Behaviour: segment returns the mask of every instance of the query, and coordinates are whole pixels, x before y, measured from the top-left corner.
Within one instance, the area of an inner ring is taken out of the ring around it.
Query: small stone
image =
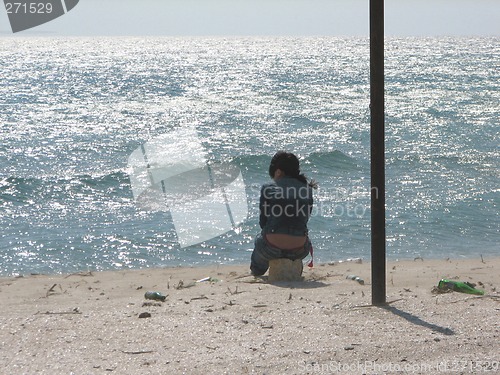
[[[437,342],[441,341],[440,338],[436,337],[435,336],[434,341]]]
[[[137,317],[142,318],[150,318],[151,316],[152,315],[148,312],[144,312],[138,315],[140,316]]]
[[[354,350],[354,346],[348,346],[344,347],[344,350],[347,350],[345,351],[350,350]]]

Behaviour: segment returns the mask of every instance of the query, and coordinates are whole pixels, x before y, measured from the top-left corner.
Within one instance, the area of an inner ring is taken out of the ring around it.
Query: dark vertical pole
[[[385,210],[385,186],[384,123],[384,0],[370,0],[370,92],[371,126],[371,241],[372,305],[386,304],[386,267],[385,263],[386,253]]]

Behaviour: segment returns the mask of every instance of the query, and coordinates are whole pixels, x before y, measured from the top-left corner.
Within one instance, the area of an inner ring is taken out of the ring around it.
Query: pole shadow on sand
[[[455,332],[451,329],[447,327],[443,327],[427,322],[416,316],[410,313],[401,310],[393,306],[388,305],[378,306],[404,319],[413,324],[421,326],[427,328],[431,330],[448,336],[455,335]]]

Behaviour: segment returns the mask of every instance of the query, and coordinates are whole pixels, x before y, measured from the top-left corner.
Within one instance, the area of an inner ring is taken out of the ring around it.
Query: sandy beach
[[[394,374],[401,373],[432,374],[500,373],[500,258],[471,259],[390,261],[387,265],[387,307],[371,307],[370,263],[348,261],[317,265],[312,269],[305,269],[303,282],[269,284],[266,279],[249,276],[247,266],[214,266],[202,268],[174,268],[131,270],[111,272],[85,272],[67,275],[36,275],[0,279],[1,320],[0,343],[0,366],[3,374],[343,374]],[[454,292],[438,294],[431,292],[441,278],[473,282],[486,294],[478,296]],[[144,293],[149,290],[160,291],[167,296],[164,302],[145,300]],[[352,274],[364,278],[364,285],[345,277]]]

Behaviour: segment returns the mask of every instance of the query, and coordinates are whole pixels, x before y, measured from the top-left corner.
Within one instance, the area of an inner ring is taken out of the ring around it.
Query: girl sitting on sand
[[[293,260],[304,259],[310,252],[312,255],[312,245],[308,236],[307,222],[311,214],[313,205],[312,188],[317,188],[314,181],[308,182],[304,174],[300,174],[299,160],[294,154],[282,151],[278,151],[272,159],[269,168],[269,175],[275,182],[264,184],[261,189],[259,206],[260,212],[259,224],[262,230],[255,240],[255,246],[251,258],[251,268],[252,275],[257,276],[263,275],[268,269],[270,259],[285,258]]]

